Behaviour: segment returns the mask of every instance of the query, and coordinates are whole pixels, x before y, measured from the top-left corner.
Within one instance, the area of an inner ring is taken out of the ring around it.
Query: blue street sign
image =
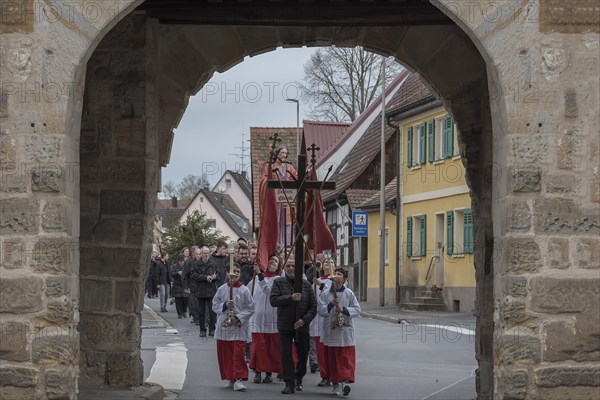
[[[368,237],[368,213],[361,211],[352,211],[352,237]]]

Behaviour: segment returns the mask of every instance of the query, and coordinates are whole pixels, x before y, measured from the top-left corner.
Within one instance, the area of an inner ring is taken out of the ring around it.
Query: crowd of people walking
[[[250,369],[254,372],[254,384],[271,383],[281,380],[286,384],[281,394],[292,394],[303,389],[303,379],[309,368],[312,373],[320,372],[319,387],[331,387],[333,395],[348,396],[355,378],[355,335],[353,318],[360,314],[360,306],[353,292],[346,286],[347,270],[336,268],[333,258],[318,255],[315,263],[305,263],[303,276],[295,277],[294,255],[272,254],[264,271],[253,261],[257,248],[240,237],[235,252],[234,265],[231,270],[227,243],[220,242],[212,248],[195,246],[182,249],[175,262],[169,266],[167,257],[153,251],[148,279],[148,297],[160,296],[161,312],[167,312],[167,299],[171,296],[179,318],[191,317],[191,322],[199,326],[199,337],[215,337],[220,374],[226,385],[236,391],[245,391]],[[295,279],[302,279],[302,289],[300,293],[294,291]]]

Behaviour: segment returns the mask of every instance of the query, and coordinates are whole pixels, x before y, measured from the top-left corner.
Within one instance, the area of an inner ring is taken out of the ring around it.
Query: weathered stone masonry
[[[357,15],[355,26],[340,28],[308,23],[306,27],[272,23],[267,26],[164,25],[143,11],[133,11],[143,0],[80,1],[77,6],[38,0],[1,0],[0,64],[0,398],[75,398],[79,385],[131,386],[141,384],[140,319],[154,203],[160,168],[168,162],[172,132],[186,107],[188,96],[198,91],[214,72],[227,70],[245,57],[283,46],[320,45],[360,45],[393,56],[425,77],[457,121],[473,202],[476,248],[478,397],[504,399],[595,398],[600,390],[600,323],[596,307],[600,300],[600,66],[599,6],[592,0],[575,1],[565,8],[559,0],[485,2],[434,0],[430,2],[456,23],[436,26],[370,26]]]

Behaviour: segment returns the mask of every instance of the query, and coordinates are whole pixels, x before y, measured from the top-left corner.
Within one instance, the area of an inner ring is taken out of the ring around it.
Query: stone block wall
[[[495,315],[491,325],[478,326],[478,335],[493,340],[493,382],[478,381],[478,396],[485,399],[485,385],[491,388],[490,395],[499,399],[539,399],[592,398],[600,394],[600,344],[596,338],[600,328],[597,306],[600,302],[600,265],[598,260],[600,225],[600,203],[598,197],[598,124],[600,120],[599,47],[600,6],[592,1],[570,2],[568,12],[563,3],[552,0],[535,1],[485,4],[445,1],[435,2],[457,16],[460,25],[477,37],[485,58],[493,61],[497,71],[488,68],[488,74],[498,86],[490,86],[490,101],[494,124],[492,192],[493,253],[488,255],[493,262],[493,285],[478,285],[478,292],[493,293],[492,301],[480,303]],[[476,345],[478,354],[482,353],[479,341]]]
[[[141,334],[141,316],[145,284],[151,247],[151,224],[157,189],[158,157],[156,74],[154,63],[158,50],[155,34],[158,25],[149,23],[144,16],[128,17],[104,37],[88,62],[81,131],[80,154],[81,167],[80,268],[80,322],[78,327],[81,341],[79,381],[81,386],[97,386],[128,387],[143,384],[143,367],[140,356]]]

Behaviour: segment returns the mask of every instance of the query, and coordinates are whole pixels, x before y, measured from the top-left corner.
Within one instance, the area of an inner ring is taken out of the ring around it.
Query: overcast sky
[[[232,154],[241,154],[242,132],[247,147],[245,163],[249,163],[249,135],[250,127],[296,127],[296,103],[286,102],[286,98],[298,98],[300,94],[296,82],[302,81],[304,65],[317,48],[296,48],[292,49],[280,49],[247,59],[221,74],[217,72],[197,95],[191,98],[184,115],[175,133],[173,146],[168,166],[162,169],[162,182],[166,183],[170,180],[177,184],[186,176],[190,174],[196,175],[207,174],[212,187],[227,169],[238,170],[241,159]],[[300,126],[305,112],[310,108],[300,102]]]

